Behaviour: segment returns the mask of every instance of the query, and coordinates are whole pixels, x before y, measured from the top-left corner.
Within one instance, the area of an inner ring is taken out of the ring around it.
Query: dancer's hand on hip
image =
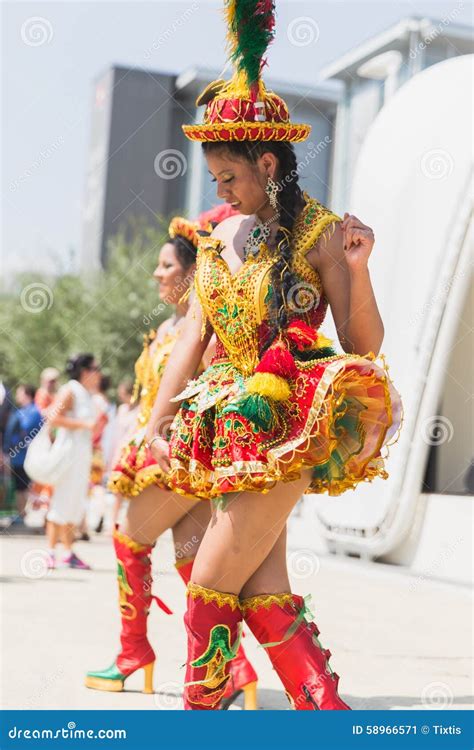
[[[150,450],[154,459],[163,472],[168,473],[170,470],[169,445],[165,438],[160,436],[153,439],[153,441],[150,446]]]

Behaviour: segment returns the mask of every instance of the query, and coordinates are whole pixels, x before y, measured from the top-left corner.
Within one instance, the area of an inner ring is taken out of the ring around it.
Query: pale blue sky
[[[3,3],[2,67],[3,71],[3,198],[2,243],[9,271],[67,265],[71,251],[80,251],[81,220],[93,79],[112,64],[136,66],[150,69],[177,72],[195,64],[221,70],[225,61],[221,2],[198,0],[145,2],[42,2]],[[270,49],[267,77],[308,84],[316,82],[321,67],[405,16],[424,15],[441,19],[457,8],[456,23],[472,23],[472,4],[458,0],[443,2],[360,2],[349,0],[343,2],[281,1],[277,2],[277,37]],[[299,47],[292,45],[286,34],[292,19],[307,16],[318,24],[319,37],[314,43]],[[34,17],[46,18],[49,42],[35,46]],[[169,29],[176,29],[165,42],[161,35]],[[183,21],[185,9],[191,10]]]

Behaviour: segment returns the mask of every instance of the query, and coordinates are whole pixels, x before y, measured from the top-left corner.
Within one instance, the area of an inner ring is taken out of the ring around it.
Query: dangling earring
[[[278,206],[278,194],[279,190],[278,185],[271,177],[268,177],[267,182],[265,186],[265,192],[268,196],[270,205],[272,209],[276,211]]]
[[[270,227],[272,223],[278,220],[280,215],[279,210],[277,197],[278,191],[278,185],[273,179],[269,177],[264,188],[269,200],[270,205],[275,213],[263,223],[257,216],[255,226],[251,231],[244,247],[244,258],[246,259],[250,256],[255,257],[259,254],[262,243],[266,243],[271,233]]]

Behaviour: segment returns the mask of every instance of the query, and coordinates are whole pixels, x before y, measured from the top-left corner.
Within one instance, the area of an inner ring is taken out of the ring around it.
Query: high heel
[[[253,681],[255,682],[250,683],[243,687],[244,699],[244,710],[258,710],[257,695],[257,681]]]
[[[238,697],[243,693],[244,701],[244,710],[258,710],[257,691],[257,681],[253,681],[245,685],[238,689],[231,690],[229,697],[223,697],[219,706],[219,710],[228,710]]]
[[[143,693],[148,694],[154,694],[153,683],[153,675],[155,662],[152,662],[144,667],[143,666],[144,674],[144,686]]]
[[[226,711],[243,692],[244,695],[244,710],[257,710],[257,685],[258,677],[252,665],[248,659],[241,643],[235,656],[229,663],[230,678],[227,684],[225,692],[219,708]]]
[[[85,686],[92,689],[114,692],[121,692],[124,688],[125,680],[139,669],[144,669],[145,677],[143,693],[153,693],[153,670],[156,657],[147,637],[147,618],[153,598],[165,612],[171,613],[164,603],[151,594],[151,556],[152,546],[139,544],[127,536],[116,531],[113,539],[118,569],[119,602],[121,617],[121,651],[114,663],[108,669],[86,673]]]
[[[144,687],[142,692],[145,694],[151,694],[154,692],[153,687],[153,674],[155,662],[154,661],[144,666],[135,668],[127,674],[122,674],[117,667],[116,662],[107,669],[97,672],[89,672],[85,679],[85,686],[92,689],[111,692],[119,692],[123,691],[126,679],[143,667],[144,675]]]

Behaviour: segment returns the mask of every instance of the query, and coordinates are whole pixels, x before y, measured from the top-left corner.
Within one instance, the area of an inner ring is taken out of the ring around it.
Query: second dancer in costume
[[[285,101],[266,89],[260,77],[262,55],[272,35],[274,2],[230,0],[226,3],[232,58],[238,69],[230,81],[214,81],[196,102],[206,106],[204,123],[183,127],[188,138],[203,143],[208,168],[217,184],[217,194],[249,219],[226,219],[211,236],[200,241],[195,279],[196,301],[180,346],[173,349],[147,430],[152,452],[177,492],[192,493],[204,499],[221,498],[197,554],[188,591],[188,608],[185,618],[189,641],[184,703],[187,709],[217,709],[227,689],[244,619],[266,651],[296,710],[349,710],[338,692],[338,678],[329,665],[330,650],[322,648],[318,630],[302,598],[292,593],[282,568],[282,536],[291,510],[303,492],[337,495],[356,487],[359,482],[387,476],[381,450],[394,440],[401,421],[401,403],[382,359],[376,357],[383,339],[383,328],[370,280],[368,262],[374,243],[373,231],[353,215],[341,218],[302,191],[298,183],[298,166],[292,143],[305,140],[311,127],[290,121]],[[320,330],[329,303],[344,354],[337,355]],[[191,380],[213,331],[218,340],[215,358],[200,378]],[[170,444],[160,434],[160,423],[173,405],[176,413]]]
[[[116,530],[113,537],[118,569],[119,602],[121,618],[121,651],[110,668],[88,672],[85,683],[88,688],[109,691],[122,691],[127,677],[142,667],[145,674],[144,692],[151,692],[155,655],[147,635],[148,614],[153,599],[167,613],[169,608],[157,597],[152,595],[151,551],[156,539],[168,528],[172,528],[176,557],[176,569],[186,585],[189,581],[196,552],[210,517],[210,508],[192,498],[185,498],[168,491],[165,474],[158,465],[144,439],[145,432],[164,368],[173,347],[182,335],[188,303],[182,300],[193,281],[199,232],[206,235],[222,220],[236,213],[230,206],[224,204],[202,214],[195,223],[177,216],[170,224],[168,241],[163,246],[154,275],[159,284],[161,301],[174,307],[176,313],[145,338],[144,348],[135,366],[136,376],[134,399],[139,399],[136,430],[123,447],[119,460],[111,476],[109,486],[112,491],[130,499],[127,519],[120,530]],[[233,665],[232,676],[222,707],[227,707],[243,690],[247,709],[255,708],[257,676],[241,648]],[[204,365],[197,363],[197,372],[202,371]],[[207,353],[203,352],[202,363],[206,364]]]

